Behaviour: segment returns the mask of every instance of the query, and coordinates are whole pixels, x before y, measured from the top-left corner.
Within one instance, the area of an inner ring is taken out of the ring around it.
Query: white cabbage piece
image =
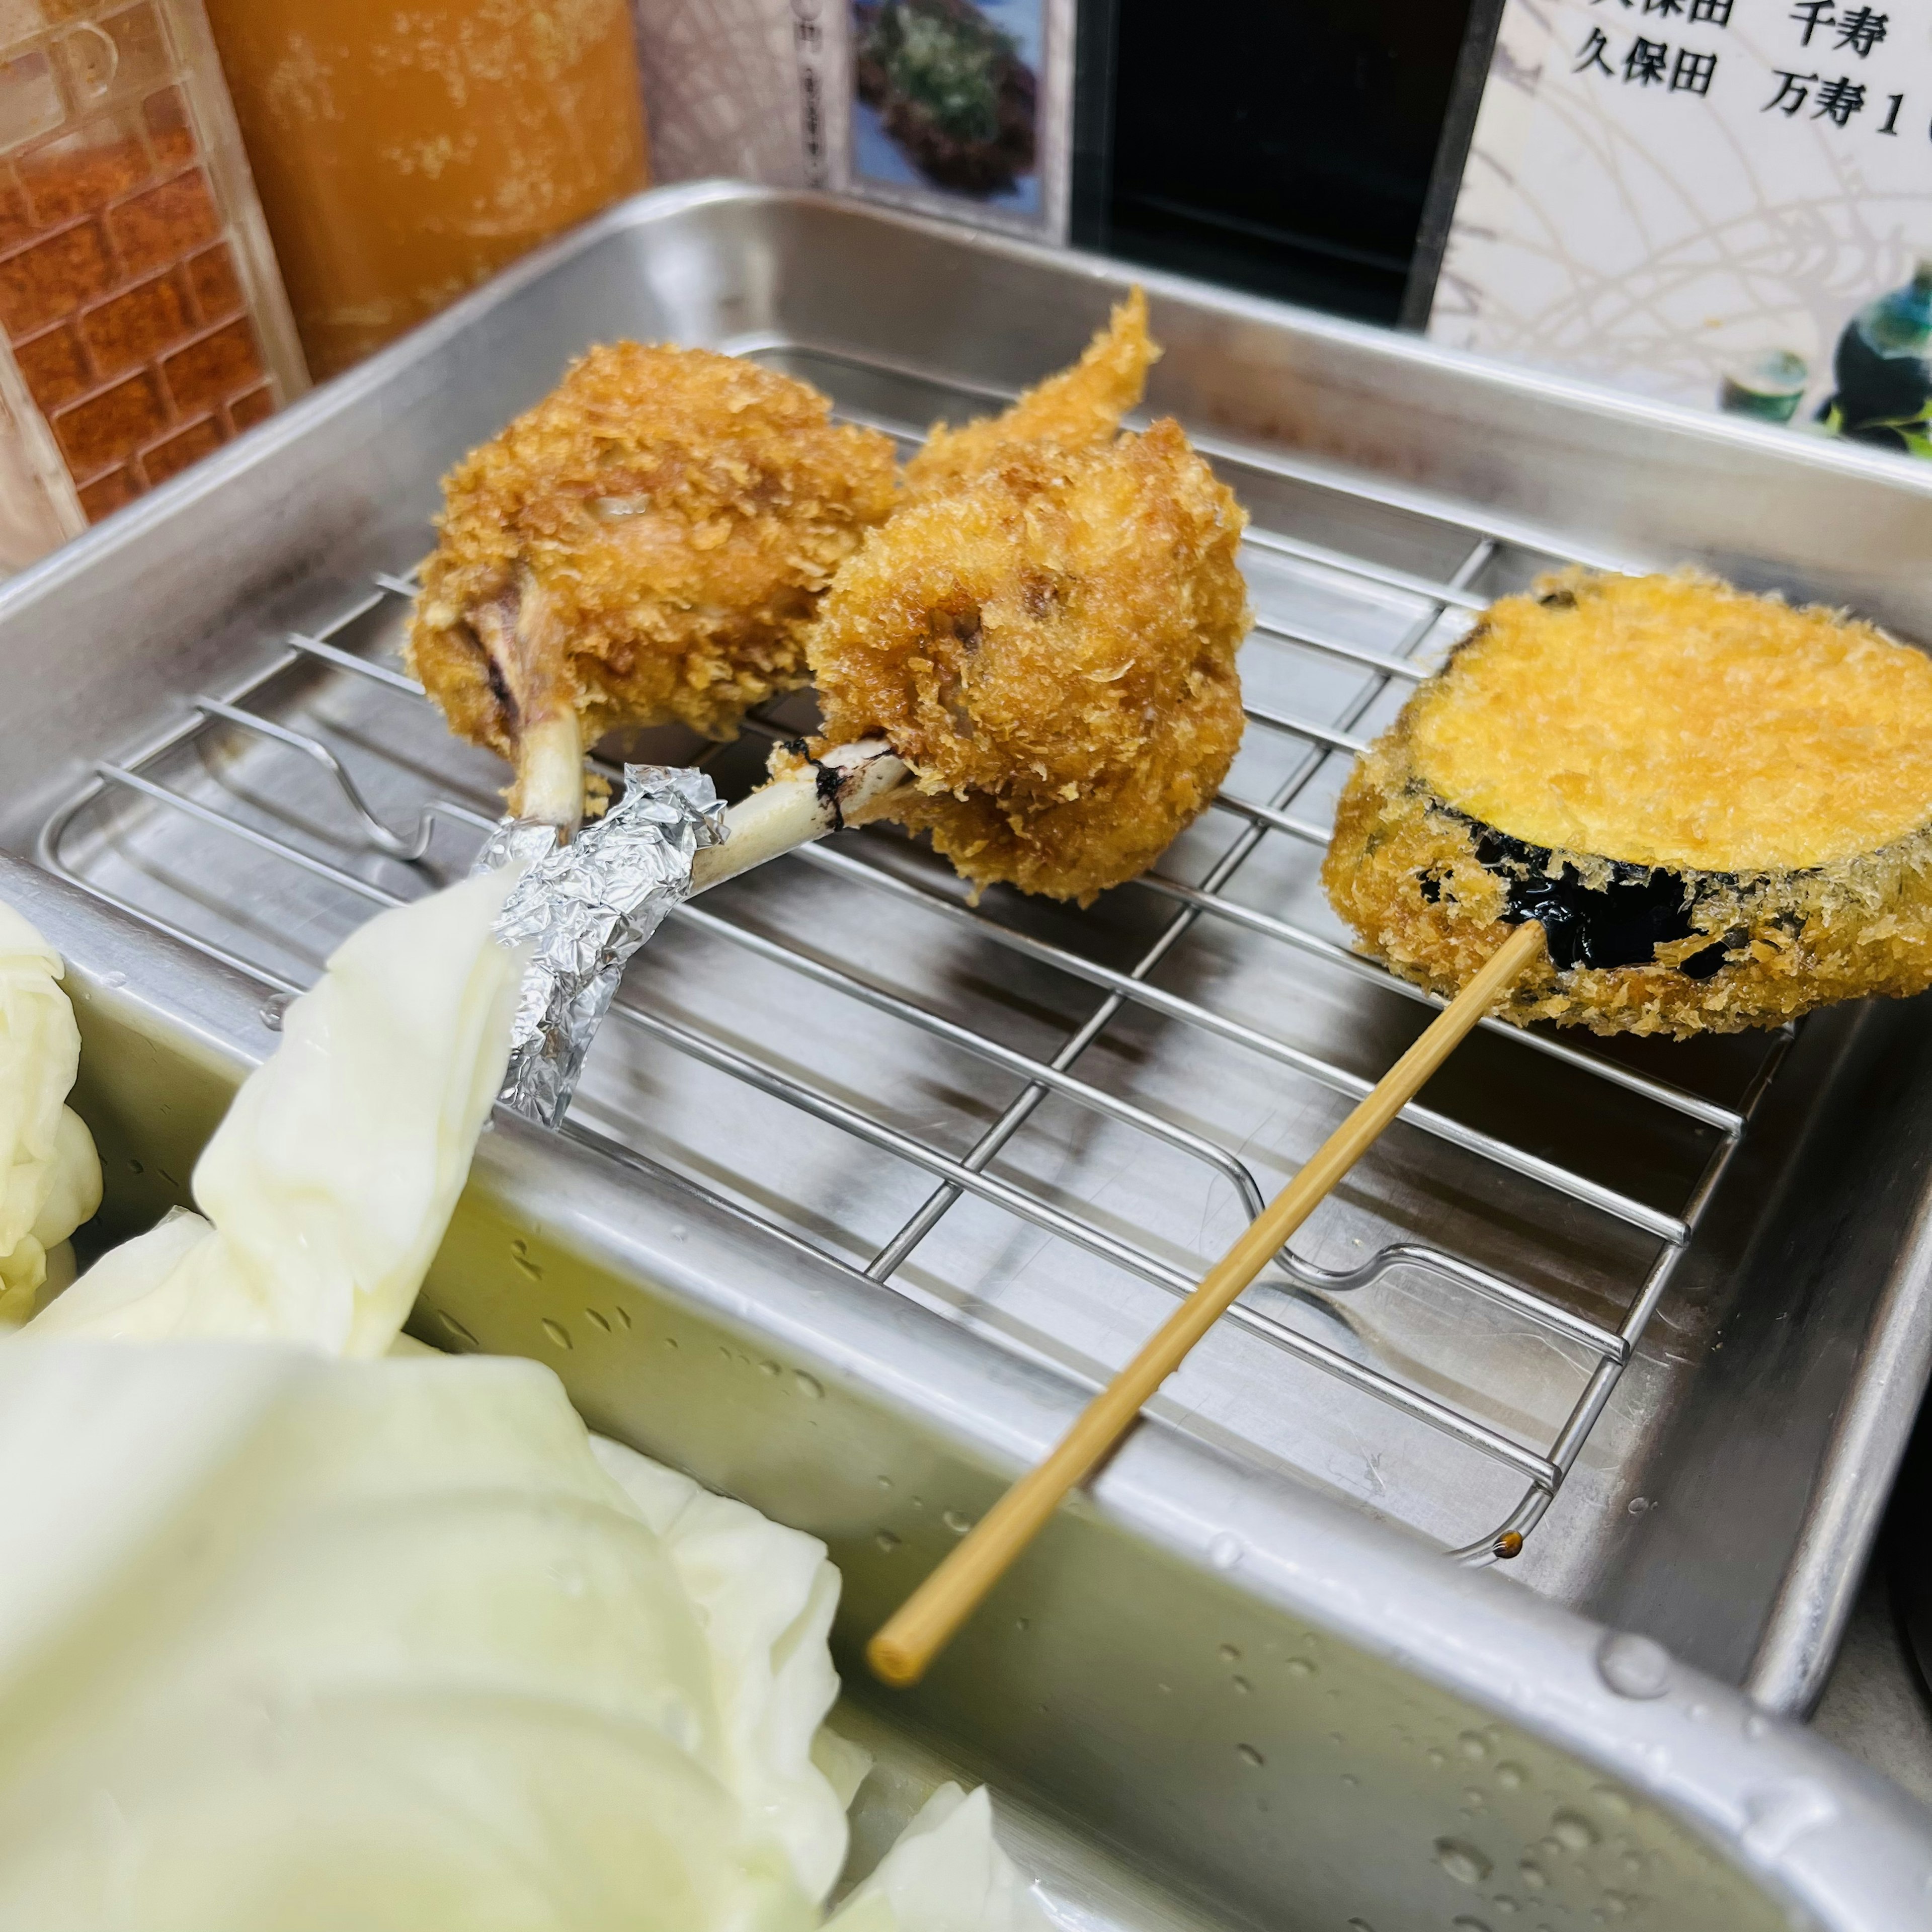
[[[500,874],[380,916],[340,948],[321,982],[288,1009],[277,1054],[248,1082],[194,1173],[197,1204],[101,1259],[0,1354],[0,1924],[214,1932],[626,1928],[626,1932],[808,1932],[842,1866],[864,1755],[822,1726],[838,1687],[826,1642],[839,1585],[822,1544],[584,1430],[551,1371],[524,1360],[436,1356],[398,1334],[449,1218],[504,1065],[518,963],[488,936],[506,881]],[[988,1804],[929,1805],[863,1895],[864,1932],[1032,1932],[1039,1922],[993,1838]],[[99,1340],[170,1342],[167,1348],[90,1347]]]
[[[195,1169],[192,1189],[202,1218],[180,1214],[104,1258],[36,1318],[33,1333],[143,1341],[189,1335],[296,1340],[352,1358],[381,1354],[400,1328],[447,1226],[506,1066],[520,962],[488,937],[512,876],[498,872],[374,919],[339,947],[319,984],[288,1006],[276,1053],[246,1081]]]
[[[627,1453],[592,1444],[551,1371],[517,1358],[422,1355],[344,1362],[296,1346],[179,1340],[163,1348],[61,1342],[0,1348],[0,1923],[51,1932],[810,1932],[846,1841],[838,1803],[801,1798],[806,1752],[836,1683],[823,1642],[836,1578],[817,1543]],[[1042,1924],[995,1843],[986,1796],[945,1788],[833,1923],[842,1932],[1034,1932]],[[784,1628],[768,1650],[750,1628]]]
[[[0,1543],[0,1924],[62,1932],[118,1924],[135,1932],[808,1932],[819,1916],[771,1821],[734,1786],[739,1744],[720,1691],[722,1660],[668,1547],[591,1455],[583,1427],[548,1369],[508,1358],[334,1362],[298,1347],[184,1341],[164,1348],[17,1342],[0,1347],[0,1466],[9,1472]]]
[[[991,1802],[983,1786],[969,1794],[949,1782],[934,1792],[875,1868],[826,1924],[824,1932],[1051,1932],[1051,1924],[994,1835]]]
[[[0,903],[0,1330],[27,1320],[46,1286],[50,1258],[100,1205],[101,1182],[98,1155],[87,1128],[64,1103],[79,1069],[80,1037],[70,1004],[59,984],[64,970],[57,954],[21,914]],[[71,1262],[56,1256],[55,1288]]]
[[[842,1792],[824,1766],[850,1770],[852,1747],[820,1728],[840,1688],[827,1642],[842,1582],[819,1540],[774,1523],[746,1504],[717,1495],[620,1444],[592,1436],[590,1450],[658,1537],[702,1622],[712,1657],[729,1782],[743,1803],[784,1844],[804,1888],[814,1900],[828,1894],[844,1862],[848,1840],[846,1811],[864,1768]]]

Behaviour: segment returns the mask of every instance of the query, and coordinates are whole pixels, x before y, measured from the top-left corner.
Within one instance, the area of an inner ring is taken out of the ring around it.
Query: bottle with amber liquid
[[[228,442],[307,387],[306,374],[199,0],[37,0],[29,6],[0,5],[0,576],[27,564]]]
[[[319,380],[344,369],[434,313],[536,244],[646,184],[646,151],[634,40],[626,0],[219,0],[207,8],[310,370]]]

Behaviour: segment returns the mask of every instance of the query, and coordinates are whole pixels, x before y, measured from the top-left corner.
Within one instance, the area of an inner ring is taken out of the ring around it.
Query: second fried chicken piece
[[[592,349],[549,396],[458,464],[447,478],[438,549],[426,562],[408,650],[412,667],[459,734],[516,760],[512,810],[570,826],[582,807],[581,748],[619,724],[681,722],[713,738],[731,736],[747,706],[806,680],[802,633],[832,572],[894,502],[894,448],[883,434],[829,423],[827,400],[805,382],[712,352],[620,343]]]
[[[1142,399],[1148,369],[1161,353],[1148,334],[1145,294],[1138,286],[1112,311],[1108,326],[1096,333],[1078,362],[1045,380],[997,417],[978,419],[956,430],[935,424],[923,448],[910,460],[904,475],[908,489],[916,498],[944,494],[995,464],[1014,446],[1024,445],[1064,454],[1101,448],[1112,441],[1124,416]]]
[[[1236,554],[1246,517],[1170,418],[1096,448],[1012,444],[984,473],[902,508],[841,570],[808,639],[830,743],[883,736],[910,770],[916,788],[898,794],[885,814],[920,830],[976,886],[997,880],[1082,904],[1144,869],[1214,796],[1238,746],[1244,720],[1234,654],[1250,622]]]

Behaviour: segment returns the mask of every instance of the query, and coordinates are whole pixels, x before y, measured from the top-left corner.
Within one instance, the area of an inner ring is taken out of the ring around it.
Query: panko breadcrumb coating
[[[976,887],[997,880],[1082,904],[1144,869],[1211,798],[1229,766],[1244,724],[1235,655],[1250,621],[1236,555],[1246,517],[1171,419],[1096,448],[1003,440],[993,466],[902,508],[839,572],[808,639],[830,744],[883,735],[910,768],[917,790],[900,795],[889,813],[932,842]]]
[[[617,724],[681,722],[713,738],[731,736],[747,706],[806,681],[802,632],[832,573],[895,501],[894,446],[876,431],[830,424],[827,400],[803,382],[710,351],[618,343],[590,350],[550,395],[458,464],[446,477],[439,547],[427,562],[409,644],[410,663],[460,735],[527,764],[547,744],[553,794],[568,777],[571,744],[587,745]],[[524,768],[512,804],[525,809],[530,772]]]
[[[1932,662],[1862,622],[1740,592],[1693,574],[1623,578],[1572,571],[1496,604],[1360,762],[1343,790],[1323,879],[1332,904],[1364,945],[1408,979],[1450,994],[1526,916],[1544,920],[1550,952],[1516,984],[1505,1016],[1584,1024],[1598,1032],[1689,1034],[1778,1024],[1819,1004],[1870,994],[1911,994],[1932,986]]]
[[[997,418],[976,419],[957,430],[934,424],[924,448],[908,464],[904,480],[914,497],[944,494],[997,464],[1007,450],[1020,445],[1066,454],[1103,447],[1112,440],[1125,414],[1141,402],[1148,369],[1161,352],[1148,336],[1145,293],[1137,286],[1112,310],[1108,327],[1097,332],[1077,363],[1040,382]]]

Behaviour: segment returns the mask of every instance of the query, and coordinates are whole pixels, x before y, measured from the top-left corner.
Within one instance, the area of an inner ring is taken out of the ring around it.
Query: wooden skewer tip
[[[1130,1361],[1090,1402],[1047,1458],[1019,1479],[917,1588],[869,1642],[865,1654],[870,1669],[889,1687],[913,1685],[1052,1516],[1066,1494],[1092,1472],[1193,1347],[1372,1144],[1544,947],[1544,928],[1533,920],[1516,928]]]

